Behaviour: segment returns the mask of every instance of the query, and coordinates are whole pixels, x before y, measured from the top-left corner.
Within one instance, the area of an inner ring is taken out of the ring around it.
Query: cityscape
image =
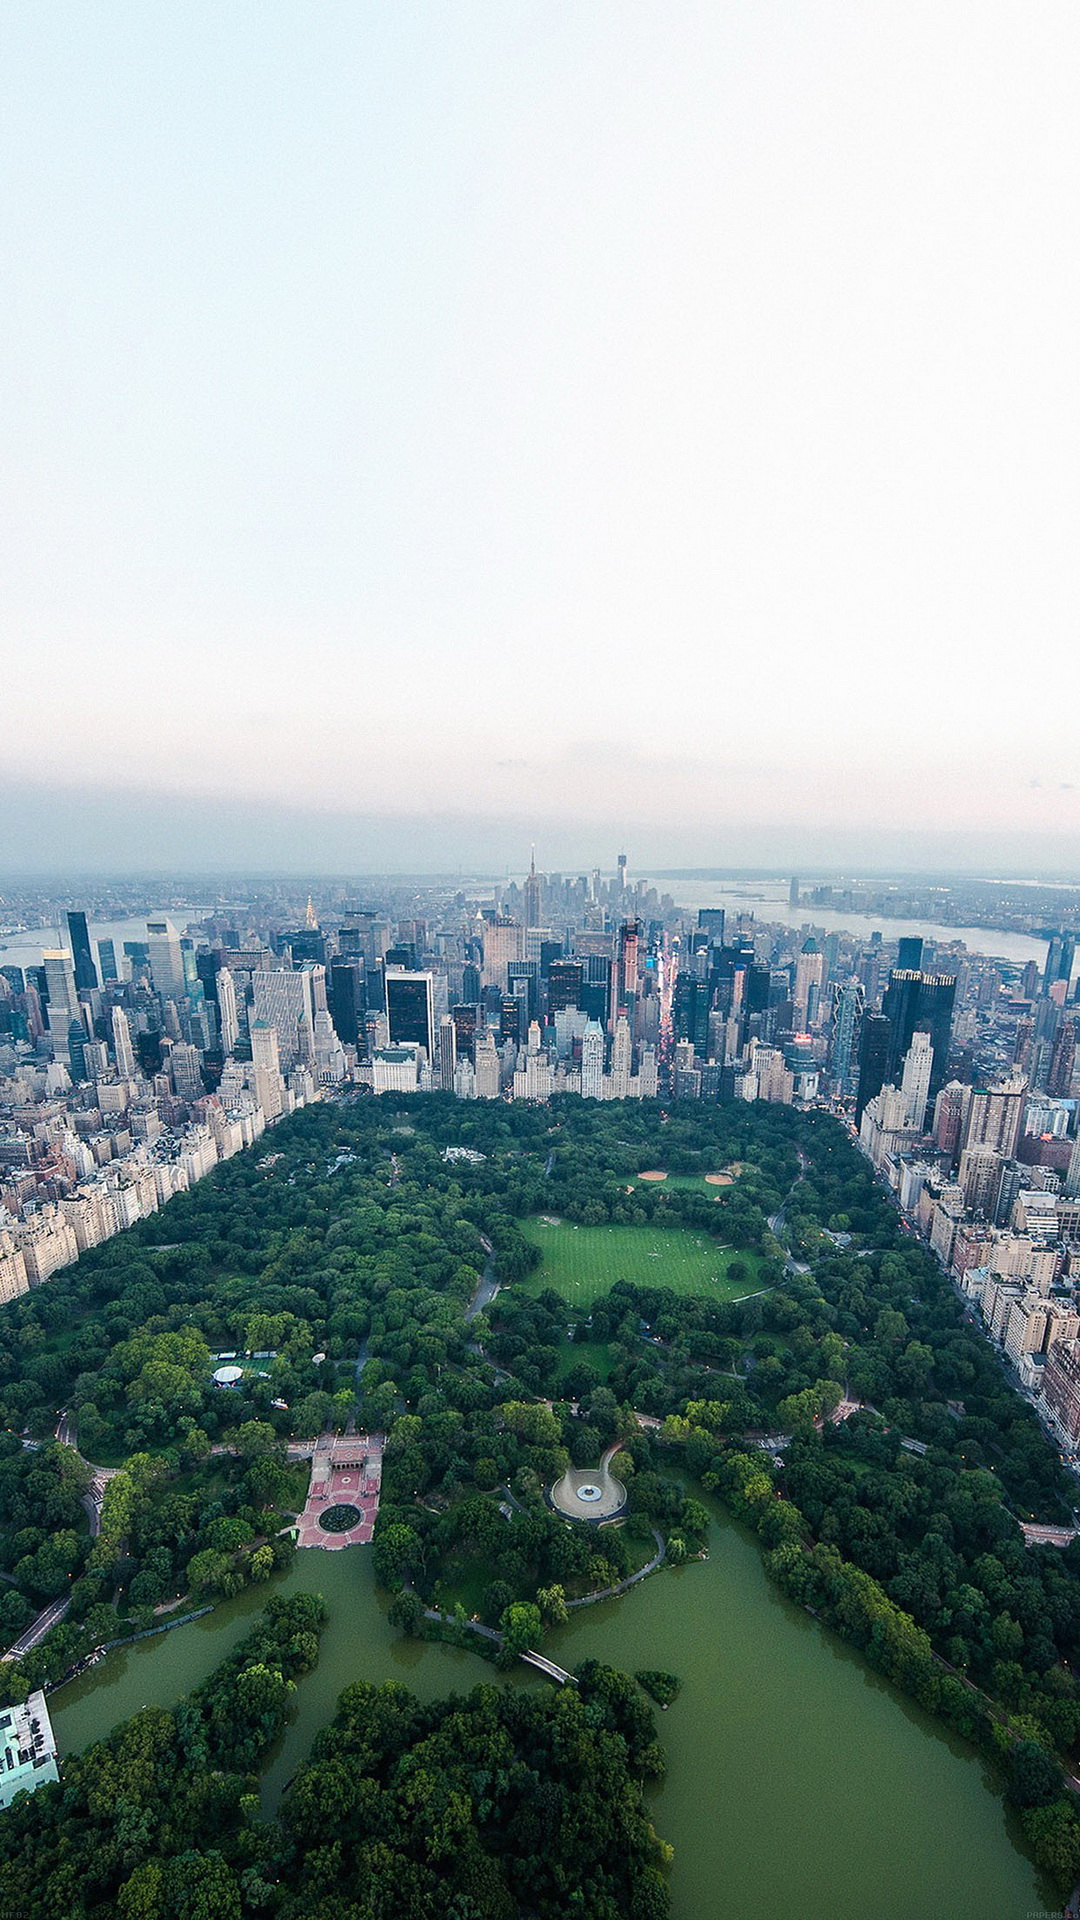
[[[1029,941],[1040,961],[970,952],[961,939],[824,932],[813,911],[854,897],[850,888],[788,882],[787,925],[721,906],[683,907],[619,856],[613,868],[571,877],[537,871],[534,857],[522,878],[465,888],[373,882],[370,904],[324,906],[279,882],[276,900],[237,902],[194,919],[147,916],[142,939],[93,938],[84,908],[54,908],[67,943],[42,947],[39,965],[0,965],[0,1299],[12,1300],[159,1207],[260,1137],[276,1120],[316,1101],[386,1094],[449,1094],[461,1100],[757,1101],[833,1112],[851,1129],[908,1220],[951,1274],[1071,1458],[1080,1447],[1080,981],[1075,968],[1080,892],[1057,899],[1060,925]]]
[[[1080,1920],[1080,559],[1080,281],[1075,254],[1080,14],[1062,0],[855,9],[843,0],[607,0],[139,5],[10,0],[0,32],[0,633],[0,1920]]]

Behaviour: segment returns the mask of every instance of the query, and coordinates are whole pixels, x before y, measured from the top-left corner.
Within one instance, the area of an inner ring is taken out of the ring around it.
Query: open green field
[[[721,1300],[737,1299],[755,1291],[759,1283],[756,1255],[720,1247],[706,1235],[683,1229],[666,1229],[616,1224],[590,1227],[564,1222],[551,1227],[540,1216],[521,1222],[521,1232],[543,1252],[543,1265],[520,1284],[531,1294],[552,1286],[574,1307],[587,1309],[618,1280]],[[727,1280],[727,1269],[736,1260],[748,1270],[748,1279],[737,1283]]]

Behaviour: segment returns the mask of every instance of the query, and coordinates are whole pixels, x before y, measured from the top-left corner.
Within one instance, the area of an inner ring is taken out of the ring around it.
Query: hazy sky
[[[395,821],[392,864],[429,862],[433,828],[448,813],[467,859],[526,835],[600,856],[610,838],[698,864],[766,836],[777,858],[840,832],[895,850],[905,830],[1079,854],[1080,341],[1080,21],[1075,4],[767,4],[767,0],[445,3],[58,4],[9,0],[0,17],[0,390],[2,865],[62,860],[94,832],[122,864],[174,796],[237,803],[231,865],[255,858],[257,801],[318,843],[317,813]]]

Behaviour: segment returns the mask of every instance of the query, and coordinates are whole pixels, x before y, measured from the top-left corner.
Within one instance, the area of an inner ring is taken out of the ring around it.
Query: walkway
[[[335,1551],[356,1544],[370,1544],[380,1498],[384,1434],[322,1437],[313,1445],[310,1483],[305,1506],[297,1521],[297,1546]],[[360,1517],[354,1526],[343,1532],[329,1532],[320,1525],[320,1516],[341,1503],[357,1507]]]
[[[520,1656],[522,1661],[529,1664],[550,1678],[561,1684],[578,1684],[576,1676],[561,1668],[533,1650],[524,1650]]]
[[[100,1534],[101,1512],[105,1489],[119,1469],[95,1466],[78,1452],[77,1427],[66,1410],[61,1412],[55,1432],[55,1437],[58,1442],[72,1448],[91,1474],[90,1484],[86,1492],[79,1499],[88,1516],[90,1536],[95,1538]]]
[[[568,1610],[588,1606],[610,1598],[617,1597],[654,1572],[662,1563],[665,1557],[665,1546],[662,1536],[654,1527],[652,1531],[657,1550],[653,1557],[645,1566],[615,1585],[580,1598],[569,1600],[565,1603]]]

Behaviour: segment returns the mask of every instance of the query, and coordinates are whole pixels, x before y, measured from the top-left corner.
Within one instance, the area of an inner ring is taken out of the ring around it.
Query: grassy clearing
[[[558,1378],[560,1383],[573,1368],[583,1361],[587,1362],[595,1368],[603,1383],[607,1384],[613,1365],[613,1360],[609,1344],[601,1341],[582,1340],[573,1342],[563,1341],[559,1351]]]
[[[554,1287],[574,1308],[587,1309],[619,1279],[646,1286],[669,1288],[673,1292],[723,1300],[738,1299],[758,1289],[758,1260],[753,1254],[720,1247],[706,1235],[685,1229],[612,1225],[587,1227],[565,1222],[553,1227],[536,1218],[521,1223],[521,1230],[543,1253],[543,1264],[521,1284],[530,1294]],[[737,1260],[747,1268],[748,1278],[742,1282],[728,1281],[728,1267]]]

